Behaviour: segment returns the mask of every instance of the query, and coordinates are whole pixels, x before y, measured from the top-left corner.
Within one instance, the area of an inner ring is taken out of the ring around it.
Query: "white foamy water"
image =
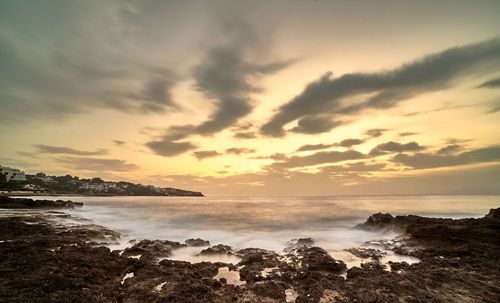
[[[296,238],[311,237],[320,246],[331,251],[357,246],[367,241],[391,236],[353,229],[356,224],[365,221],[369,215],[378,212],[388,212],[394,214],[413,214],[437,217],[459,218],[466,217],[482,217],[492,208],[500,206],[500,196],[388,196],[366,197],[119,197],[54,197],[32,197],[42,199],[65,199],[84,202],[84,208],[69,211],[74,215],[92,220],[94,224],[102,225],[122,233],[127,241],[131,239],[162,239],[182,242],[189,238],[201,238],[209,241],[213,244],[223,243],[237,248],[256,247],[281,251],[289,240]],[[172,258],[184,259],[190,256],[201,261],[204,257],[195,257],[202,248],[177,251]],[[352,263],[359,262],[353,258]],[[123,244],[115,248],[123,248]],[[238,260],[225,260],[229,262]]]

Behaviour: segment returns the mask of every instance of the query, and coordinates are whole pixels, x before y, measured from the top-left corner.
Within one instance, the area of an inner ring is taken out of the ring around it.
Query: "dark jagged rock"
[[[103,227],[91,224],[72,226],[64,226],[52,223],[50,217],[61,213],[46,212],[36,216],[0,217],[0,302],[172,302],[249,303],[260,302],[273,303],[296,302],[302,303],[349,302],[416,302],[500,302],[499,268],[500,248],[499,234],[500,220],[489,218],[452,220],[411,216],[374,216],[370,228],[404,230],[404,235],[398,240],[385,244],[381,242],[382,249],[392,248],[394,252],[420,258],[420,263],[390,262],[390,270],[378,260],[382,254],[377,249],[365,248],[348,251],[368,260],[359,267],[353,267],[346,271],[345,264],[332,258],[325,249],[317,247],[297,247],[282,255],[264,249],[248,248],[239,250],[234,253],[243,259],[236,265],[210,262],[192,263],[165,259],[157,263],[157,257],[167,255],[174,249],[191,244],[206,245],[207,240],[193,239],[184,243],[160,240],[145,240],[137,242],[121,254],[99,245],[119,240],[120,235]],[[230,279],[215,277],[224,266],[232,272],[239,270],[241,283],[232,284]],[[227,252],[231,248],[224,245],[215,245],[206,250]],[[288,302],[292,289],[297,300]],[[140,259],[127,257],[136,254],[143,254]],[[340,274],[346,272],[345,280]]]
[[[306,248],[314,246],[314,240],[311,238],[301,238],[297,239],[294,239],[288,242],[284,250],[285,252],[289,252],[295,249],[302,248]]]
[[[208,248],[204,249],[200,252],[200,255],[207,255],[226,254],[233,254],[233,252],[231,246],[221,244],[217,244],[219,245],[212,246]]]
[[[192,238],[194,239],[189,239],[184,242],[189,246],[197,247],[206,246],[210,246],[210,242],[206,240],[200,239],[202,238],[195,238],[197,239]]]
[[[329,255],[326,250],[319,247],[312,247],[310,248],[297,249],[297,252],[303,257],[302,262],[302,266],[307,269],[313,271],[323,271],[335,273],[339,274],[346,271],[347,268],[344,262],[339,260],[336,260]]]
[[[387,253],[378,249],[370,248],[365,248],[359,247],[357,248],[353,248],[347,249],[345,250],[360,258],[366,259],[370,258],[374,260],[378,260],[383,257]]]
[[[379,212],[379,213],[374,214],[369,217],[366,222],[363,223],[356,226],[357,228],[368,229],[377,229],[386,228],[392,224],[394,220],[394,217],[390,214],[388,213],[384,214]]]
[[[27,208],[71,208],[80,207],[84,204],[80,202],[67,201],[59,200],[35,200],[28,198],[12,198],[7,196],[1,195],[0,198],[0,208],[14,209]]]
[[[172,246],[171,246],[163,241],[159,240],[143,240],[130,247],[126,248],[123,253],[123,256],[127,257],[141,255],[146,255],[150,258],[165,258],[171,256],[172,252]]]
[[[500,208],[496,208],[498,209],[490,209],[489,213],[485,216],[485,218],[492,219],[500,220]]]

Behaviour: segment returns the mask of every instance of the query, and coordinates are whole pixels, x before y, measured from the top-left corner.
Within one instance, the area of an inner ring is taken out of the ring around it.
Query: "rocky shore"
[[[14,201],[0,198],[0,208],[30,208],[49,207],[54,209],[27,215],[17,212],[13,215],[1,214],[0,219],[0,302],[263,302],[460,302],[500,302],[500,209],[492,210],[485,218],[452,220],[414,216],[393,216],[389,214],[375,214],[355,228],[374,230],[398,231],[402,235],[393,240],[372,242],[346,251],[362,261],[360,266],[349,266],[341,260],[336,260],[325,249],[316,246],[313,238],[291,240],[283,253],[254,248],[237,249],[221,244],[214,245],[202,239],[188,239],[183,243],[165,240],[151,240],[133,241],[123,250],[110,250],[107,246],[120,240],[120,233],[87,222],[77,225],[64,224],[58,219],[72,217],[56,208],[79,206],[59,202],[48,206],[48,202]],[[168,259],[176,249],[199,248],[200,255],[231,255],[238,258],[238,264],[215,262],[192,263]],[[412,257],[420,261],[415,263],[383,261],[388,253]]]
[[[35,200],[28,198],[13,198],[4,195],[0,195],[0,209],[4,208],[5,209],[13,209],[36,208],[69,208],[82,207],[84,203],[78,202],[59,200]]]

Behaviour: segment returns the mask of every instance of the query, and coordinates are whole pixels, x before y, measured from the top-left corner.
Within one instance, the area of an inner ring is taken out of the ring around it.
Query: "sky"
[[[30,1],[0,0],[0,164],[22,169],[29,173],[43,172],[56,175],[99,176],[108,180],[121,180],[202,191],[205,195],[386,195],[409,194],[500,194],[500,5],[500,1],[357,1],[216,1],[69,1]]]

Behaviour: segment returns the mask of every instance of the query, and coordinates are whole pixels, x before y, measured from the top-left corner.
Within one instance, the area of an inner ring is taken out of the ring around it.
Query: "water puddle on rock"
[[[122,286],[128,278],[130,278],[134,277],[134,273],[132,272],[128,273],[123,277],[123,278],[121,282]]]
[[[186,261],[191,263],[208,262],[219,262],[233,264],[237,263],[242,259],[234,255],[228,254],[217,254],[201,255],[200,252],[204,247],[185,247],[183,248],[176,249],[172,251],[172,256],[168,257],[169,260]]]
[[[286,302],[296,302],[297,296],[298,298],[298,293],[292,288],[290,288],[285,290]]]
[[[155,292],[160,292],[162,288],[167,282],[162,282],[162,283],[156,286],[155,288]]]

